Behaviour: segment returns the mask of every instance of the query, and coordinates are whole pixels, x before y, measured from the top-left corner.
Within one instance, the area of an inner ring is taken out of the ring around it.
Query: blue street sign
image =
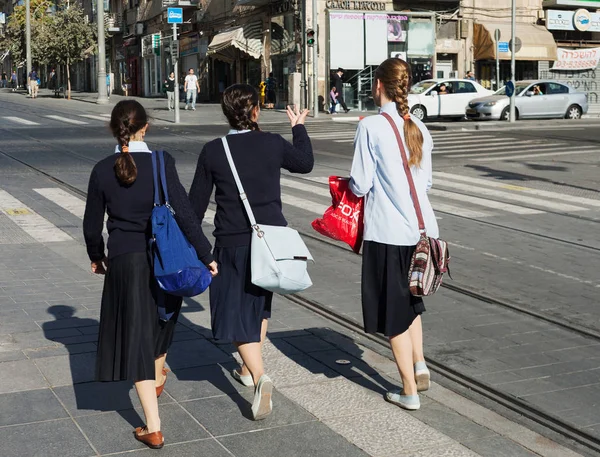
[[[508,97],[512,97],[513,94],[515,89],[514,87],[514,83],[512,81],[508,81],[505,86],[505,92]]]
[[[502,53],[506,53],[509,52],[509,43],[507,42],[498,42],[498,52]]]
[[[168,23],[173,24],[182,24],[183,22],[183,12],[182,8],[169,7],[167,11],[168,17]]]

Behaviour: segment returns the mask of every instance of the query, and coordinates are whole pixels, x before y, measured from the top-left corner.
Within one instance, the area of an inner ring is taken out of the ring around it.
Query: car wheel
[[[510,107],[505,107],[502,112],[500,118],[500,120],[505,121],[509,121],[510,119]],[[517,111],[515,108],[515,116],[517,120],[519,117],[518,109]]]
[[[427,116],[426,108],[421,105],[415,105],[411,110],[411,114],[417,118],[418,119],[422,121],[426,120]]]
[[[576,105],[571,105],[568,109],[565,117],[568,119],[580,119],[582,116],[582,111],[580,107]]]

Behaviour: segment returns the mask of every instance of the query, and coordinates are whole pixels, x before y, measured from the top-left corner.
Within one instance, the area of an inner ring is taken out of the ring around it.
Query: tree
[[[15,7],[13,12],[8,19],[4,36],[0,38],[0,48],[10,51],[14,62],[21,62],[26,60],[26,36],[25,32],[26,26],[26,12],[24,4]],[[44,61],[44,56],[41,49],[43,29],[52,21],[51,11],[53,4],[50,0],[31,0],[30,5],[31,45],[32,60],[40,62]]]
[[[84,11],[78,3],[69,4],[63,1],[58,4],[56,12],[47,26],[40,29],[42,38],[40,47],[46,62],[54,62],[66,65],[67,77],[67,88],[69,100],[71,94],[70,65],[83,60],[89,55],[95,53],[95,25],[84,21]]]

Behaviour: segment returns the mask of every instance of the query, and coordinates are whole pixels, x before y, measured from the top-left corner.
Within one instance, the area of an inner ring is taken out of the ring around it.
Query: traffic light
[[[314,46],[316,37],[315,31],[311,29],[308,29],[306,32],[306,42],[308,46]]]

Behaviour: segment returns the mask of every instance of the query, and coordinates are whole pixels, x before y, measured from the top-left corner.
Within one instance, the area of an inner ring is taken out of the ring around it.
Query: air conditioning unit
[[[135,35],[136,35],[140,36],[144,34],[144,23],[139,22],[135,24]]]

